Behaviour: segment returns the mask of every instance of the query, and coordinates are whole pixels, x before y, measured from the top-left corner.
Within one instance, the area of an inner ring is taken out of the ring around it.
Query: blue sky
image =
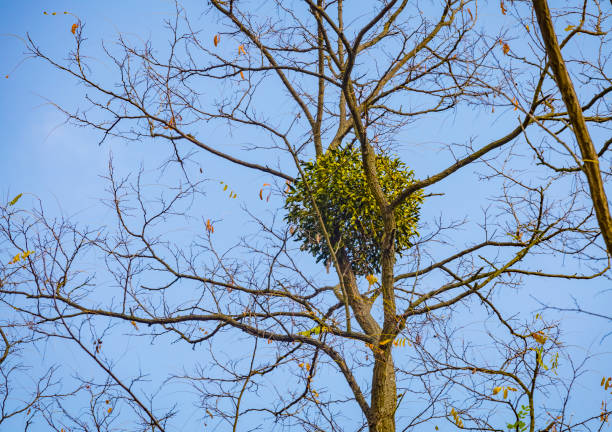
[[[72,47],[73,38],[69,29],[78,16],[85,24],[92,52],[99,54],[99,40],[111,42],[118,33],[164,43],[162,20],[174,10],[174,3],[165,1],[89,2],[66,1],[48,2],[35,0],[24,2],[4,2],[0,16],[0,44],[3,54],[0,60],[0,116],[2,126],[0,134],[0,197],[6,200],[23,191],[25,205],[34,203],[34,198],[40,198],[50,214],[62,214],[82,223],[105,224],[112,215],[98,202],[104,195],[105,181],[100,177],[106,173],[109,155],[113,156],[118,171],[124,176],[142,164],[150,182],[172,185],[178,175],[173,167],[167,171],[170,178],[159,175],[158,170],[166,155],[166,148],[153,142],[129,143],[111,139],[99,146],[99,135],[89,130],[66,125],[62,116],[48,101],[71,107],[77,106],[83,93],[72,81],[38,61],[25,58],[22,39],[27,33],[54,57],[63,58]],[[206,201],[196,207],[198,221],[208,218],[217,220],[216,231],[222,244],[228,247],[235,239],[236,227],[247,230],[243,208],[264,214],[277,203],[260,202],[256,195],[264,182],[270,182],[269,176],[233,166],[227,162],[202,154],[194,159],[203,168],[206,185]],[[447,159],[431,152],[430,148],[445,139],[451,128],[460,137],[472,137],[479,118],[488,125],[492,119],[483,113],[459,113],[442,116],[402,136],[403,158],[420,179],[446,165]],[[490,192],[470,167],[450,181],[436,186],[431,192],[445,191],[445,197],[432,197],[424,206],[422,218],[470,214],[483,205],[482,197]],[[505,306],[509,312],[523,313],[530,296],[557,301],[567,305],[571,295],[579,296],[582,303],[594,308],[606,306],[596,294],[609,286],[602,282],[571,282],[546,279],[537,281],[523,294],[509,295]],[[132,373],[137,364],[154,375],[179,372],[184,365],[176,361],[178,353],[189,356],[191,349],[161,344],[149,347],[145,357],[134,352],[135,339],[127,336],[113,342],[108,349],[117,353],[121,372]],[[562,318],[568,345],[602,354],[591,364],[593,375],[587,375],[580,387],[586,396],[600,383],[591,381],[609,372],[606,368],[610,357],[599,342],[608,329],[605,322],[588,321],[567,313]],[[227,141],[229,150],[239,151],[242,144],[250,141],[249,132],[237,130],[231,136],[224,130],[208,130],[210,140]],[[38,367],[49,359],[62,361],[81,357],[76,348],[47,346],[41,363],[32,362]],[[100,58],[93,57],[89,63],[100,66],[97,71],[103,79],[112,79],[112,70],[100,53]],[[68,361],[66,373],[94,371],[94,366],[81,363],[77,366]],[[202,415],[195,408],[185,414],[184,425],[196,424]],[[237,200],[228,200],[220,185],[223,180],[239,194]],[[547,268],[564,265],[553,258],[543,256],[538,263]],[[183,390],[173,389],[167,400],[182,401]],[[502,129],[508,124],[497,113],[494,128]],[[215,23],[206,23],[203,16],[201,23],[211,35]],[[185,222],[184,232],[188,234],[195,229],[193,224]],[[483,9],[483,16],[496,19],[494,12]],[[479,133],[485,137],[498,132],[493,130]],[[469,231],[458,236],[464,240],[473,234]],[[197,8],[198,2],[185,2],[186,6]]]

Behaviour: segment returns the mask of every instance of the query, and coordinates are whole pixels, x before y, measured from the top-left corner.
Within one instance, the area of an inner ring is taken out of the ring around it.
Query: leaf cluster
[[[320,262],[331,263],[331,254],[327,243],[324,238],[313,204],[313,198],[320,212],[335,252],[342,250],[357,275],[366,275],[380,271],[381,250],[380,246],[384,232],[383,220],[374,197],[369,189],[363,169],[360,152],[353,148],[329,150],[315,161],[306,162],[302,165],[304,175],[296,180],[290,187],[286,199],[285,207],[288,212],[286,220],[295,227],[296,240],[303,242],[301,248],[311,253]],[[389,201],[393,200],[402,190],[415,181],[413,173],[398,159],[385,154],[377,154],[375,160],[380,184]],[[423,201],[422,191],[413,194],[394,210],[396,222],[395,248],[399,255],[412,246],[410,239],[418,234],[417,229],[420,205]]]
[[[510,431],[515,430],[521,432],[525,432],[529,426],[523,420],[529,415],[530,411],[530,407],[525,405],[521,405],[521,409],[516,415],[518,420],[514,423],[507,423],[507,427]]]

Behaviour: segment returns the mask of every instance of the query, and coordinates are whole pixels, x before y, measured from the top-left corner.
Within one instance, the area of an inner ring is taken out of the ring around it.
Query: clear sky
[[[105,196],[103,179],[111,152],[119,172],[125,176],[142,164],[151,181],[171,185],[176,179],[158,175],[158,169],[167,154],[165,147],[151,142],[127,143],[112,139],[98,146],[100,135],[89,130],[64,124],[64,118],[50,102],[71,107],[77,106],[84,92],[70,79],[38,61],[25,57],[23,39],[27,34],[51,55],[61,59],[72,48],[73,37],[69,30],[78,17],[85,23],[88,41],[95,55],[90,61],[102,79],[112,79],[113,71],[99,52],[100,40],[111,43],[118,33],[164,43],[163,20],[175,9],[172,2],[160,0],[98,1],[16,1],[0,0],[0,74],[0,199],[7,200],[19,193],[24,193],[24,205],[34,203],[34,197],[40,198],[50,214],[62,214],[84,224],[104,224],[111,215],[98,201]],[[269,176],[248,171],[207,155],[199,155],[194,159],[203,169],[207,184],[207,201],[194,207],[199,221],[208,218],[218,220],[219,241],[228,246],[234,241],[237,227],[243,228],[244,208],[264,214],[268,204],[259,201],[257,194],[262,184],[271,180]],[[402,136],[405,162],[422,178],[447,163],[446,159],[434,157],[428,147],[443,140],[450,128],[462,137],[474,136],[474,116],[455,112],[425,124],[418,130]],[[191,349],[162,343],[149,348],[145,357],[133,350],[140,343],[127,336],[108,344],[108,349],[118,353],[121,372],[129,375],[140,367],[157,378],[179,372],[193,363],[189,360],[183,364],[182,357],[191,355]],[[595,310],[604,310],[607,305],[597,293],[609,287],[603,280],[591,283],[548,280],[537,280],[524,295],[508,295],[506,311],[520,313],[537,308],[530,296],[545,300],[554,299],[559,305],[571,303],[571,295],[578,296],[583,304]],[[461,217],[482,206],[486,189],[470,166],[465,172],[438,186],[431,192],[446,192],[444,198],[432,197],[423,210],[423,218],[456,215]],[[602,375],[612,373],[607,366],[610,357],[605,344],[600,346],[601,338],[609,329],[605,322],[587,321],[570,314],[562,315],[567,345],[601,354],[591,364],[593,374],[588,374],[577,390],[584,393],[586,399]],[[65,374],[93,372],[96,367],[84,363],[72,364],[70,359],[80,358],[76,348],[62,345],[61,349],[50,345],[40,354],[42,361],[33,365],[32,375],[50,359],[64,362]],[[226,140],[230,149],[239,151],[241,144],[249,140],[247,132],[235,131],[231,136],[224,130],[210,130],[210,140]],[[184,419],[185,425],[194,425],[203,416],[194,409],[188,409]],[[223,180],[236,190],[239,198],[229,201],[219,185]],[[174,389],[167,399],[182,402],[190,398],[186,391]],[[566,265],[544,256],[540,262],[543,267]],[[186,1],[184,5],[195,10],[200,2]],[[499,116],[495,127],[504,128],[508,124]],[[177,171],[171,168],[167,175],[176,177]],[[185,229],[188,234],[193,227],[186,222]]]

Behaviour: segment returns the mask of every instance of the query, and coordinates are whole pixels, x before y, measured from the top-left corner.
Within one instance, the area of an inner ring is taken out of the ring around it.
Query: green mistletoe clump
[[[301,248],[310,252],[318,262],[331,262],[331,254],[321,229],[306,186],[308,184],[321,214],[335,252],[342,247],[356,274],[365,275],[380,271],[381,250],[380,246],[383,234],[383,222],[374,197],[369,190],[363,170],[360,151],[349,148],[328,151],[315,161],[302,164],[304,176],[297,179],[289,188],[285,206],[288,212],[286,220],[295,227],[296,240],[303,242]],[[389,202],[397,197],[402,190],[415,181],[413,173],[398,159],[384,154],[376,155],[376,166],[381,186]],[[410,239],[418,234],[417,229],[420,205],[423,201],[423,193],[418,191],[406,199],[395,211],[397,229],[395,240],[395,247],[399,255],[412,246]]]

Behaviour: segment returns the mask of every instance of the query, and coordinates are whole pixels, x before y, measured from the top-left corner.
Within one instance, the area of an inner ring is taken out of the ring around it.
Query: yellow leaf
[[[108,404],[110,403],[110,400],[106,400],[105,403]]]
[[[514,106],[514,111],[518,110],[518,100],[517,102],[516,98],[512,98],[512,100],[511,101]]]
[[[243,80],[245,79],[243,71],[240,71],[240,75]]]
[[[107,411],[109,415],[112,411],[114,411],[112,410],[114,409],[109,407]]]
[[[547,337],[541,330],[540,332],[536,332],[531,334],[531,335],[536,341],[538,343],[542,345],[546,342],[547,338]]]
[[[220,36],[218,34],[216,35],[215,35],[213,39],[214,45],[216,48],[220,40]]]
[[[529,25],[525,25],[525,28],[528,33],[530,30]]]
[[[568,25],[565,29],[566,33],[568,31],[570,31],[575,28],[575,25]]]
[[[499,387],[494,387],[493,390],[493,395],[495,395],[499,393],[502,389],[502,387],[497,386]]]
[[[210,233],[214,233],[214,228],[210,220],[211,219],[207,219],[206,224],[206,230]]]
[[[378,281],[377,277],[375,275],[371,274],[366,276],[366,280],[368,281],[370,287]]]
[[[501,11],[503,15],[506,15],[507,11],[504,4],[503,0],[501,2],[500,0],[500,5]]]
[[[604,386],[606,379],[606,377],[603,377],[601,381],[601,384],[599,385]]]
[[[503,396],[505,400],[506,399],[508,395],[508,388],[504,388]]]
[[[136,330],[137,330],[139,329],[135,321],[131,321],[132,326],[133,325]]]
[[[19,261],[20,261],[21,257],[21,255],[19,252],[9,263],[9,264],[13,264]]]
[[[379,343],[379,345],[383,345],[387,344],[392,341],[393,341],[393,338],[389,338],[389,339],[384,340]]]
[[[228,187],[228,185],[225,185],[223,189],[223,191],[226,191]]]
[[[24,194],[20,193],[11,200],[8,204],[10,206],[11,206],[15,205],[22,196]],[[8,78],[8,74],[6,77]]]
[[[240,44],[242,45],[239,45],[238,49],[238,53],[241,54],[241,53],[246,55],[246,51],[245,50],[244,45]]]
[[[71,27],[71,33],[74,34],[75,34],[77,29],[79,26],[79,24],[78,23],[74,23]]]
[[[404,338],[400,338],[402,339],[396,339],[393,343],[394,346],[399,347],[405,347],[406,345],[406,339]],[[410,346],[410,342],[408,342],[409,347]]]
[[[503,53],[507,55],[509,53],[510,49],[509,45],[507,43],[503,43],[503,48],[502,46]]]

